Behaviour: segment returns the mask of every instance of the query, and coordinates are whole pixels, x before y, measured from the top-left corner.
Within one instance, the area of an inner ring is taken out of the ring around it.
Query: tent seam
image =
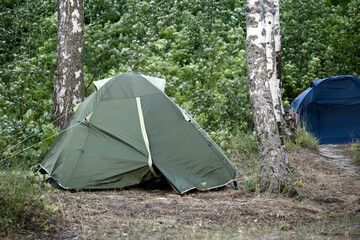
[[[143,113],[141,105],[141,101],[140,97],[137,97],[136,100],[138,113],[140,124],[141,130],[146,148],[148,152],[148,164],[151,171],[156,177],[160,177],[159,176],[155,171],[152,165],[153,165],[150,148],[149,141],[146,131],[146,127],[145,125]]]

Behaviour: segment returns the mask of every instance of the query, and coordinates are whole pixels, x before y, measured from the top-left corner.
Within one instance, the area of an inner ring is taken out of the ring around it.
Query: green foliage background
[[[245,19],[242,0],[192,0],[174,1],[100,0],[85,0],[85,78],[86,86],[94,77],[97,81],[123,72],[134,71],[167,79],[166,93],[191,114],[215,139],[225,149],[233,139],[244,139],[239,137],[252,132],[252,123],[246,75],[245,50]],[[0,161],[22,149],[36,143],[57,131],[50,128],[53,87],[56,74],[56,45],[57,17],[55,0],[3,0],[0,6],[0,130],[1,134]],[[312,80],[337,75],[360,75],[360,0],[311,0],[305,1],[281,0],[281,18],[283,69],[283,90],[285,107],[302,91],[307,88]],[[30,167],[41,161],[49,146],[49,140],[28,151],[1,163],[3,168],[18,165]],[[94,90],[91,86],[87,94]]]

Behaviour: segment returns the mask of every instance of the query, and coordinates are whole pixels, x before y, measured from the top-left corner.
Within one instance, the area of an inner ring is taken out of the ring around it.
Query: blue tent
[[[320,144],[339,144],[353,142],[360,139],[360,79],[356,77],[347,75],[348,76],[339,76],[313,81],[310,87],[300,94],[288,108],[294,108],[299,116],[301,123],[306,126],[307,130],[312,133],[320,142]]]

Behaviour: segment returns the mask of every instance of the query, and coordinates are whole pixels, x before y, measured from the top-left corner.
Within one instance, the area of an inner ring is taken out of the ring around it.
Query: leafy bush
[[[30,121],[25,127],[22,134],[23,138],[22,141],[18,140],[9,144],[9,140],[14,140],[11,138],[11,134],[5,135],[9,138],[4,138],[3,142],[7,143],[7,145],[0,153],[0,167],[10,169],[16,167],[16,168],[29,169],[37,167],[49,149],[51,145],[55,140],[60,130],[59,128],[55,128],[52,123],[45,125],[39,126],[36,122]]]
[[[56,209],[50,206],[47,206],[44,201],[44,196],[41,191],[52,187],[43,181],[47,177],[41,175],[38,173],[18,171],[8,171],[6,172],[0,172],[0,237],[7,237],[5,235],[15,231],[27,230],[31,231],[49,229],[51,219],[56,219]]]

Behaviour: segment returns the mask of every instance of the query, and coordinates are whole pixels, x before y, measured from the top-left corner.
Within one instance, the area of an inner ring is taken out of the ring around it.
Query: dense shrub
[[[42,194],[42,190],[52,187],[43,181],[46,176],[39,175],[32,172],[14,171],[8,171],[6,172],[0,172],[0,238],[17,231],[23,229],[40,231],[51,228],[51,219],[57,219],[56,208],[48,206],[44,203],[44,195]]]

